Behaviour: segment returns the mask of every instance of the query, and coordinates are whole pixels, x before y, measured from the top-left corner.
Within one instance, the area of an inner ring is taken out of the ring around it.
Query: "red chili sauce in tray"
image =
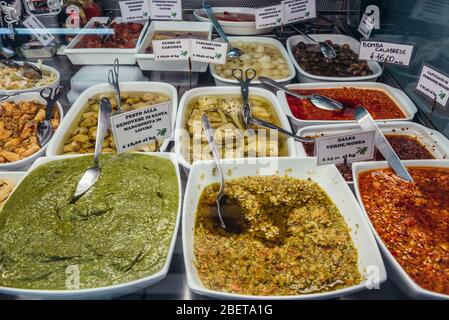
[[[369,217],[381,239],[391,253],[410,277],[419,285],[428,290],[449,295],[449,168],[412,167],[408,169],[414,179],[414,183],[409,183],[396,176],[391,169],[379,169],[360,173],[359,178],[359,188],[362,201]]]
[[[255,15],[253,14],[224,11],[225,12],[214,12],[215,17],[220,21],[239,22],[251,22],[255,21]],[[206,13],[202,13],[198,15],[200,16],[207,19],[208,19],[208,17]]]
[[[432,153],[427,149],[425,145],[412,136],[402,135],[386,135],[386,137],[392,147],[398,155],[400,159],[405,160],[431,159],[435,159]],[[336,166],[346,181],[353,181],[352,170],[351,164],[337,164]],[[313,142],[307,142],[302,144],[306,152],[307,156],[315,156],[315,149],[314,151],[315,143]],[[384,158],[377,149],[374,158],[375,161],[383,161]]]
[[[402,119],[406,117],[403,112],[395,102],[384,92],[380,90],[349,88],[339,88],[337,89],[324,89],[302,90],[293,90],[299,93],[305,95],[314,93],[326,96],[341,102],[346,108],[342,111],[334,111],[324,110],[316,107],[310,102],[304,99],[300,99],[287,95],[288,104],[294,116],[299,119],[304,120],[354,120],[354,113],[355,107],[361,105],[365,107],[374,119]]]

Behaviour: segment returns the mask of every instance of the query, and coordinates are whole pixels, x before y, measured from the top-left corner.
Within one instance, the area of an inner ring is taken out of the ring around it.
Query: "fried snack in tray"
[[[0,163],[5,163],[18,161],[23,159],[32,155],[41,149],[37,136],[37,126],[45,117],[45,105],[41,104],[36,101],[24,101],[18,102],[10,101],[6,101],[0,104]],[[52,127],[55,131],[60,123],[60,116],[58,110],[55,110],[51,122]]]

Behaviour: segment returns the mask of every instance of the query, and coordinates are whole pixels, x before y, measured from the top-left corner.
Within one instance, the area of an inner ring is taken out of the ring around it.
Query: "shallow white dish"
[[[149,22],[143,23],[144,26],[137,41],[135,48],[124,49],[118,48],[74,48],[78,43],[83,41],[83,34],[81,33],[76,36],[68,45],[64,50],[64,54],[66,54],[72,63],[76,65],[103,65],[107,64],[111,65],[114,64],[114,60],[118,58],[121,65],[134,65],[136,61],[135,54],[137,53],[139,45],[148,26]],[[106,23],[109,17],[92,17],[83,29],[94,28],[94,23],[97,22]],[[121,22],[121,18],[119,17],[113,20],[117,22]]]
[[[379,63],[370,60],[368,63],[369,68],[373,71],[373,75],[353,77],[333,77],[319,76],[311,74],[302,69],[296,60],[293,54],[293,49],[296,45],[298,43],[302,41],[308,44],[312,42],[302,35],[296,35],[288,38],[286,44],[289,55],[297,71],[297,75],[299,82],[303,82],[307,83],[312,82],[328,82],[343,81],[347,82],[352,81],[375,81],[382,73],[382,69]],[[359,52],[360,43],[355,39],[347,35],[335,34],[312,34],[309,36],[318,41],[330,40],[335,44],[343,45],[344,44],[348,44],[355,53]]]
[[[354,179],[354,190],[363,212],[378,243],[385,261],[388,272],[388,275],[397,286],[408,296],[415,299],[449,299],[449,295],[433,292],[425,289],[421,287],[415,282],[411,278],[405,271],[387,248],[371,222],[362,201],[358,184],[358,175],[363,172],[375,169],[388,168],[388,165],[386,161],[380,162],[364,162],[354,163],[352,168]],[[442,167],[449,168],[449,160],[407,160],[402,162],[408,167]]]
[[[295,75],[295,70],[287,52],[281,42],[275,39],[268,37],[246,37],[243,36],[239,37],[228,37],[230,42],[236,41],[251,42],[274,45],[281,53],[287,64],[290,73],[291,74],[287,77],[275,80],[279,83],[285,85],[291,82]],[[210,69],[211,74],[214,78],[216,86],[239,85],[238,81],[234,79],[229,79],[222,77],[217,74],[215,70],[215,66],[211,64]],[[255,79],[249,84],[254,85],[262,85],[260,81]]]
[[[153,21],[144,36],[144,38],[135,55],[135,57],[139,66],[142,70],[165,71],[178,71],[189,72],[189,66],[188,61],[154,61],[154,53],[146,53],[146,50],[151,43],[154,35],[156,31],[191,31],[208,33],[208,40],[211,39],[213,25],[209,22],[197,22],[175,21]],[[192,61],[192,72],[206,72],[208,64],[202,62]]]
[[[5,171],[4,171],[2,172],[0,172],[0,180],[5,180],[14,184],[14,187],[11,193],[14,191],[17,186],[26,175],[26,172]],[[1,208],[0,210],[1,212]]]
[[[28,157],[18,161],[0,164],[0,171],[26,171],[27,167],[31,165],[34,161],[40,157],[45,156],[46,149],[52,142],[57,134],[61,131],[61,127],[64,117],[63,108],[58,101],[56,105],[58,111],[60,115],[60,122],[59,126],[54,133],[49,142],[40,149],[40,150]],[[17,103],[24,101],[36,101],[45,106],[47,103],[40,95],[40,93],[36,92],[30,92],[28,93],[24,93],[10,97],[0,102],[0,104],[9,101],[13,101]]]
[[[305,89],[305,90],[309,89],[344,88],[342,87],[365,89],[380,90],[384,92],[394,101],[404,114],[406,118],[377,120],[377,122],[406,121],[411,121],[418,110],[412,100],[401,90],[382,83],[374,82],[329,82],[327,83],[312,83],[296,84],[286,85],[290,89]],[[289,117],[291,120],[295,130],[307,126],[316,125],[344,123],[356,123],[356,120],[304,120],[294,117],[294,116],[288,104],[287,98],[285,93],[278,90],[277,95],[279,100],[284,111]]]
[[[449,140],[439,132],[428,128],[415,122],[397,121],[399,122],[379,122],[378,125],[383,134],[389,134],[410,136],[415,138],[423,144],[434,155],[436,159],[449,159]],[[309,126],[301,129],[296,133],[300,136],[320,136],[318,137],[346,134],[353,132],[360,132],[362,130],[358,124],[337,124],[333,125]],[[298,142],[298,153],[306,153],[302,143]]]
[[[179,168],[175,156],[171,153],[141,153],[143,154],[157,156],[163,158],[168,159],[172,162],[176,172],[178,183],[179,196],[177,217],[167,257],[161,270],[154,274],[140,279],[125,283],[97,288],[70,290],[49,290],[27,289],[0,287],[0,293],[14,296],[27,298],[50,299],[109,299],[120,296],[126,295],[153,285],[161,280],[167,275],[169,268],[175,244],[180,218],[182,199],[182,189]],[[86,155],[68,155],[64,156],[57,156],[41,158],[33,164],[29,171],[30,172],[39,166],[45,163],[58,160],[76,157],[84,156]]]
[[[257,35],[266,33],[270,32],[275,28],[256,29],[256,21],[227,21],[219,20],[220,24],[227,35]],[[213,7],[212,9],[214,13],[219,12],[242,13],[255,15],[255,8],[239,7]],[[205,14],[204,9],[198,9],[193,12],[196,19],[200,21],[209,22],[208,18],[201,16],[201,14]]]
[[[215,96],[236,95],[240,95],[240,87],[234,86],[229,86],[223,87],[200,87],[186,91],[180,101],[178,114],[177,115],[175,131],[175,151],[179,162],[186,170],[186,174],[192,166],[183,155],[183,137],[182,132],[186,123],[187,109],[188,105],[191,100],[200,96]],[[283,128],[287,130],[291,130],[287,119],[281,109],[275,95],[269,91],[261,88],[251,87],[250,90],[250,95],[263,97],[269,101],[273,107]],[[287,138],[287,145],[289,153],[289,156],[297,156],[297,150],[294,142],[292,138]]]
[[[194,228],[197,205],[202,191],[206,185],[218,182],[219,177],[213,172],[216,167],[213,161],[206,161],[196,162],[193,166],[188,179],[184,200],[182,222],[183,253],[189,287],[194,292],[216,298],[233,299],[319,299],[340,297],[354,292],[363,290],[369,286],[369,273],[376,269],[378,284],[386,281],[386,273],[382,259],[374,238],[355,198],[334,165],[316,166],[316,158],[304,158],[292,157],[290,158],[271,158],[231,159],[223,160],[222,165],[225,173],[225,179],[230,179],[247,176],[266,175],[286,175],[297,178],[306,179],[310,178],[319,184],[328,194],[340,211],[351,231],[351,237],[358,252],[358,263],[359,269],[364,278],[360,284],[353,286],[333,291],[321,293],[289,296],[254,296],[226,293],[208,289],[204,287],[197,273],[193,248],[194,242]]]
[[[111,85],[105,83],[93,86],[85,90],[70,108],[59,129],[48,146],[47,152],[47,156],[51,156],[62,155],[62,150],[64,143],[68,139],[74,127],[78,124],[89,98],[101,93],[113,92]],[[121,92],[158,92],[166,94],[170,96],[171,104],[171,121],[173,127],[175,122],[177,109],[177,104],[178,98],[176,88],[169,84],[158,82],[139,81],[137,82],[120,82],[120,88]],[[170,139],[166,139],[160,148],[161,153],[165,151],[169,143]]]
[[[47,87],[55,88],[59,86],[60,80],[60,75],[59,71],[52,67],[47,65],[42,64],[41,69],[43,71],[49,72],[56,75],[55,81],[52,82],[41,87],[28,89],[16,90],[10,90],[0,89],[0,96],[9,96],[18,94],[23,93],[35,92],[39,92],[43,89]],[[21,61],[13,61],[19,64],[23,64],[23,62]],[[38,63],[28,62],[29,63],[38,66]]]

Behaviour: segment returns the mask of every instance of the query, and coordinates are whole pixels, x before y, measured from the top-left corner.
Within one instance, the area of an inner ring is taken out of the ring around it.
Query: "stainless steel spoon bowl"
[[[227,43],[228,43],[228,50],[227,57],[230,58],[239,58],[242,54],[243,56],[244,52],[238,48],[232,47],[227,36],[215,16],[213,12],[213,10],[211,6],[207,1],[203,1],[203,5],[202,3],[203,8],[209,19],[214,26],[221,38]]]
[[[92,188],[98,180],[100,175],[99,157],[101,153],[103,144],[109,125],[109,119],[112,112],[112,106],[108,98],[101,98],[100,105],[98,117],[98,124],[96,137],[95,150],[93,161],[93,166],[87,169],[77,184],[76,189],[71,202],[72,203],[76,202],[79,198]]]
[[[202,126],[214,158],[218,171],[220,179],[220,188],[216,200],[217,216],[219,220],[221,227],[232,233],[240,233],[246,229],[248,224],[239,204],[231,199],[225,192],[225,184],[223,172],[220,162],[220,156],[214,140],[214,136],[212,127],[207,115],[205,112],[202,116]]]
[[[308,34],[297,28],[292,25],[290,25],[294,30],[302,34],[310,40],[318,44],[320,48],[320,50],[325,57],[329,59],[334,59],[338,56],[337,55],[333,47],[327,43],[326,42],[318,41],[309,36]]]
[[[269,78],[265,77],[259,77],[258,79],[262,84],[270,86],[282,91],[290,95],[299,99],[304,99],[309,100],[312,104],[321,109],[332,111],[340,111],[344,109],[344,105],[336,100],[320,95],[316,94],[308,95],[301,95],[296,92],[291,90],[275,81]]]

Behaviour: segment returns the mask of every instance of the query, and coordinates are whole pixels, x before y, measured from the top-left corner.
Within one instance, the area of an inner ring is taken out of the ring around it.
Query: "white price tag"
[[[149,11],[148,4],[147,0],[128,0],[124,1],[120,1],[119,3],[121,11],[122,21],[126,22],[137,21],[147,20],[149,16]]]
[[[403,44],[387,42],[380,41],[362,40],[361,42],[359,54],[359,59],[366,60],[375,60],[373,61],[409,66],[414,46],[409,44]]]
[[[438,71],[431,67],[427,65],[423,65],[417,85],[416,89],[433,100],[436,99],[436,102],[446,108],[449,98],[449,76]]]
[[[167,102],[111,116],[111,130],[115,140],[117,151],[119,153],[150,143],[151,141],[165,139],[169,138],[172,134],[171,123],[171,106],[170,102]]]
[[[228,47],[228,44],[223,42],[209,41],[202,40],[196,39],[191,39],[191,48],[190,52],[192,61],[196,61],[209,63],[216,64],[226,64],[226,59]]]
[[[274,5],[274,6],[259,8],[255,9],[256,29],[262,29],[279,26],[282,24],[283,14],[282,5]]]
[[[181,0],[150,0],[150,15],[152,20],[182,20],[182,5]]]
[[[23,21],[23,25],[28,29],[43,46],[47,45],[55,39],[53,35],[49,34],[47,29],[46,28],[37,17],[31,14]]]
[[[368,39],[373,29],[375,24],[373,16],[369,16],[365,13],[364,13],[361,20],[358,28],[358,32],[366,39]]]
[[[152,44],[154,55],[154,59],[157,61],[169,61],[188,60],[190,56],[190,39],[169,39],[165,40],[153,40]]]
[[[286,0],[281,2],[283,9],[283,24],[287,24],[305,20],[307,19],[316,18],[316,0]]]
[[[315,154],[317,157],[317,161],[318,165],[335,164],[344,163],[346,157],[348,163],[373,159],[374,155],[375,147],[374,143],[375,131],[364,131],[355,133],[320,138],[316,139],[315,146]]]

